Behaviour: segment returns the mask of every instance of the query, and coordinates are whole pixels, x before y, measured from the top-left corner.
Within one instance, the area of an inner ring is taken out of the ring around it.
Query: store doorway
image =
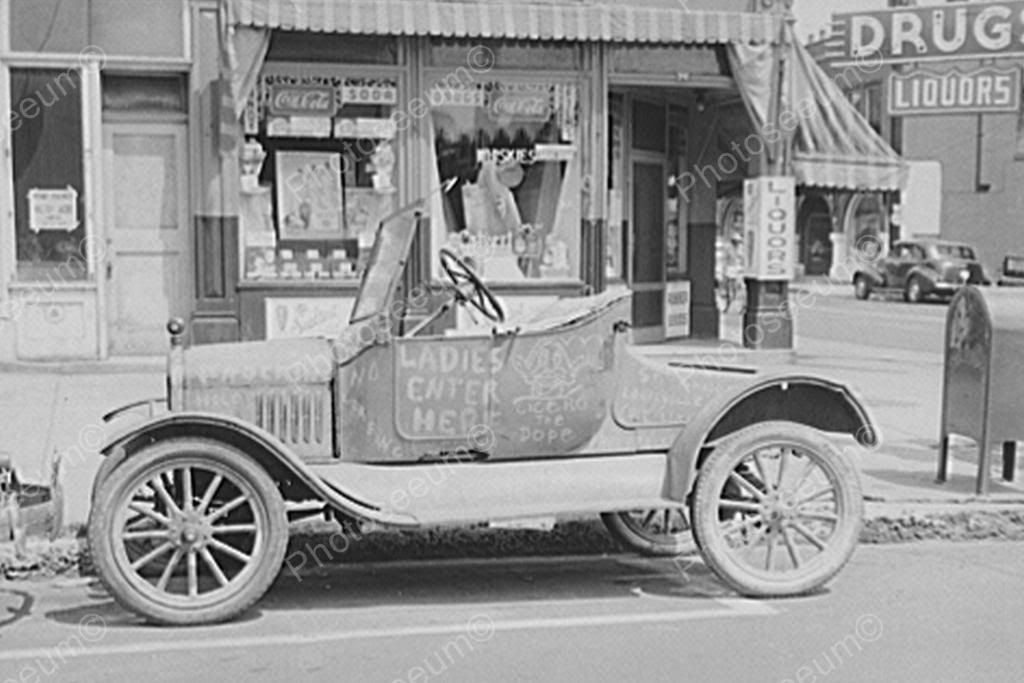
[[[105,271],[109,352],[114,355],[135,355],[161,353],[167,348],[166,323],[171,316],[188,317],[192,300],[192,274],[189,233],[189,204],[187,126],[183,123],[118,123],[103,124],[106,230]]]
[[[830,234],[832,230],[831,214],[827,203],[823,198],[816,196],[809,196],[801,207],[798,220],[800,228],[800,259],[805,268],[804,273],[808,276],[827,275],[832,265],[832,247]]]

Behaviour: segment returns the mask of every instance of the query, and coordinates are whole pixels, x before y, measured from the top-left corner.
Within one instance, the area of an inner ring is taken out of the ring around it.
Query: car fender
[[[911,269],[907,275],[907,283],[912,277],[916,277],[924,282],[924,292],[927,293],[935,288],[935,283],[941,279],[941,275],[931,267],[924,265],[918,265]]]
[[[233,417],[220,414],[200,412],[174,412],[157,416],[118,434],[106,442],[100,450],[103,455],[114,459],[103,467],[108,473],[146,446],[162,440],[184,436],[208,438],[239,449],[263,467],[281,485],[307,493],[305,489],[335,508],[354,517],[400,527],[413,527],[417,525],[414,518],[404,515],[385,512],[378,507],[348,494],[336,486],[327,484],[311,470],[309,466],[272,434],[261,428]],[[93,491],[94,498],[100,481],[96,481]]]
[[[857,278],[862,276],[867,278],[873,287],[883,287],[885,280],[881,273],[872,267],[864,267],[857,270],[854,275],[852,281],[855,282]]]
[[[793,374],[772,376],[755,381],[740,391],[710,401],[683,429],[669,448],[665,495],[667,499],[683,502],[692,488],[703,453],[730,434],[756,423],[777,420],[796,422],[827,432],[849,433],[863,447],[875,447],[881,439],[862,400],[845,384],[814,376]]]

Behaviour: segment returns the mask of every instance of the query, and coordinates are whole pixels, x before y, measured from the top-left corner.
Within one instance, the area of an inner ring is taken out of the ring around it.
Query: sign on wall
[[[691,283],[687,280],[666,282],[664,311],[665,317],[665,335],[667,339],[686,337],[690,337]]]
[[[833,18],[835,27],[827,55],[836,66],[928,61],[970,58],[992,58],[1024,55],[1024,2],[964,2],[863,12],[835,14]]]
[[[782,176],[764,176],[744,181],[744,227],[747,250],[748,276],[760,280],[790,280],[794,277],[796,232],[795,225],[796,202],[794,178]]]
[[[888,113],[893,116],[928,114],[1013,112],[1019,111],[1021,96],[1021,70],[1016,67],[1001,68],[988,66],[965,72],[955,69],[946,73],[935,73],[925,70],[917,70],[902,74],[892,73],[889,82]]]
[[[323,86],[275,85],[271,86],[270,93],[269,110],[271,114],[281,116],[315,116],[328,117],[333,116],[336,109],[334,88]]]
[[[31,231],[37,233],[41,231],[73,231],[79,226],[78,213],[78,194],[75,188],[68,186],[64,189],[49,189],[33,188],[29,190],[27,194],[29,213],[29,227]]]

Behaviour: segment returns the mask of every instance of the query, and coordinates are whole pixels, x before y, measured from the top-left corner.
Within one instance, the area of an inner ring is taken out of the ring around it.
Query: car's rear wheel
[[[601,514],[601,518],[606,528],[616,541],[629,550],[643,555],[657,557],[674,556],[696,552],[697,549],[693,538],[689,515],[685,507],[672,507],[668,508],[627,511]]]
[[[868,299],[871,293],[871,287],[870,283],[866,277],[861,275],[857,275],[854,281],[854,289],[855,297],[860,300],[864,300]]]
[[[922,301],[924,297],[923,285],[921,281],[916,275],[910,278],[907,284],[905,292],[905,300],[910,303],[918,303]]]
[[[859,537],[863,505],[858,475],[850,459],[830,442],[826,435],[803,425],[787,422],[766,422],[742,429],[721,442],[702,465],[693,498],[693,530],[707,565],[728,585],[745,596],[774,597],[797,595],[814,591],[834,576],[848,562]]]
[[[288,528],[283,498],[268,473],[243,453],[215,441],[186,438],[156,443],[118,465],[100,485],[89,522],[90,547],[98,573],[118,604],[154,623],[181,625],[209,624],[231,619],[247,609],[263,595],[277,575],[286,551]]]

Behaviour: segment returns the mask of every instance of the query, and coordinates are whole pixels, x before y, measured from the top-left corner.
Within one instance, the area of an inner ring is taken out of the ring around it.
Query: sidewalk
[[[687,342],[637,347],[640,352],[658,361],[691,358],[725,361],[739,358],[739,363],[769,370],[803,370],[849,383],[862,397],[882,434],[882,446],[865,452],[860,463],[869,517],[895,517],[951,510],[1024,508],[1024,473],[1018,471],[1016,483],[1003,483],[994,469],[990,496],[980,499],[974,494],[977,456],[972,445],[955,446],[950,482],[935,483],[941,391],[941,357],[913,351],[879,350],[859,344],[800,339],[795,351],[752,351],[735,347],[727,353],[722,350],[722,342]],[[31,481],[45,481],[49,458],[55,451],[63,454],[63,483],[67,502],[64,519],[70,524],[84,523],[88,514],[88,494],[100,457],[96,454],[106,429],[100,416],[120,404],[164,395],[163,359],[149,358],[88,364],[37,365],[0,367],[0,449],[10,452],[23,477]],[[738,338],[738,314],[726,319],[726,337]]]

